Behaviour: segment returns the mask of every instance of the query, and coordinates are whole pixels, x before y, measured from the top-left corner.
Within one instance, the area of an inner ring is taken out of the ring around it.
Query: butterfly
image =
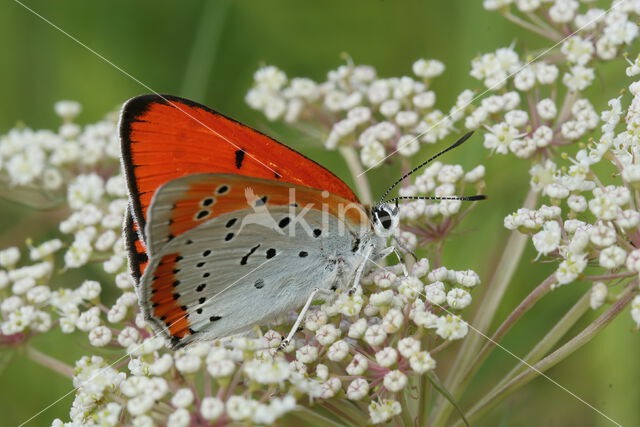
[[[382,201],[411,171],[387,190],[380,203],[365,207],[347,184],[322,166],[298,152],[253,129],[195,102],[169,95],[142,95],[125,102],[120,117],[121,158],[130,201],[124,224],[130,271],[137,283],[136,289],[142,313],[155,332],[165,338],[173,350],[197,341],[211,340],[241,333],[303,307],[290,333],[282,342],[282,348],[290,341],[314,299],[321,296],[330,298],[340,292],[355,292],[367,265],[392,253],[394,247],[387,244],[399,226],[398,197],[388,202]],[[470,133],[422,165],[465,141]],[[456,198],[462,200],[481,200],[485,195]]]

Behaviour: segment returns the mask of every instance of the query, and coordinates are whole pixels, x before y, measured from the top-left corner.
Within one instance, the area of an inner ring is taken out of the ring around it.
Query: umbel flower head
[[[394,238],[407,263],[375,266],[364,276],[362,290],[313,307],[294,339],[282,352],[275,351],[294,321],[296,312],[270,325],[261,325],[245,335],[194,344],[172,353],[150,329],[139,312],[135,287],[128,270],[120,229],[127,204],[127,194],[118,163],[119,151],[114,114],[84,127],[74,121],[82,109],[78,103],[63,100],[54,107],[62,123],[56,131],[17,127],[0,137],[0,179],[30,205],[63,203],[69,211],[49,237],[33,236],[25,246],[0,249],[0,345],[7,347],[27,346],[32,337],[56,330],[86,338],[92,349],[69,367],[41,353],[35,360],[71,377],[76,393],[67,422],[55,420],[54,425],[114,425],[269,424],[286,417],[299,422],[310,412],[334,421],[336,410],[355,424],[399,422],[409,414],[417,385],[448,365],[439,362],[440,351],[456,340],[464,340],[474,326],[464,320],[481,280],[473,270],[453,270],[440,265],[441,244],[473,207],[454,201],[413,201],[400,205],[401,226]],[[534,202],[506,216],[504,226],[530,237],[540,260],[554,262],[553,286],[567,285],[582,280],[594,283],[588,299],[592,309],[610,309],[627,300],[634,326],[640,328],[640,296],[635,295],[640,272],[638,135],[640,119],[640,83],[630,83],[626,92],[602,106],[589,92],[602,63],[618,59],[638,38],[638,1],[613,1],[609,12],[575,0],[484,0],[484,7],[561,44],[550,55],[532,58],[521,51],[523,42],[489,50],[470,61],[470,73],[479,87],[462,91],[451,106],[441,107],[430,83],[446,72],[443,62],[419,58],[405,76],[381,77],[372,66],[349,63],[332,70],[322,82],[290,77],[273,65],[259,68],[245,100],[269,119],[315,125],[326,148],[344,154],[352,173],[394,162],[406,172],[422,146],[439,142],[466,129],[476,129],[488,154],[515,156],[527,165]],[[401,184],[399,196],[468,194],[485,190],[483,164],[466,170],[460,165],[435,162]],[[89,265],[99,265],[104,274],[75,281],[64,274]],[[449,418],[438,397],[420,411],[433,410],[434,425],[444,425]],[[628,56],[627,76],[635,80],[640,73],[640,57]],[[455,398],[463,392],[455,387],[450,391]]]
[[[111,425],[122,423],[150,425],[160,418],[170,425],[188,425],[194,418],[200,421],[270,423],[302,406],[319,407],[332,400],[352,401],[374,422],[385,422],[402,411],[398,398],[413,377],[424,375],[435,369],[436,361],[430,350],[445,342],[464,338],[469,330],[460,314],[472,302],[471,291],[480,281],[475,272],[432,268],[425,257],[409,265],[377,266],[363,279],[364,288],[353,295],[342,294],[334,301],[314,308],[307,317],[303,329],[282,353],[276,350],[295,317],[287,318],[269,328],[257,328],[248,335],[192,345],[175,353],[167,349],[162,338],[154,336],[139,312],[134,285],[127,269],[120,229],[126,205],[126,193],[115,155],[102,158],[78,171],[73,161],[56,166],[62,181],[56,190],[69,207],[69,215],[59,223],[59,238],[30,244],[26,248],[10,247],[0,251],[1,330],[2,343],[21,346],[34,336],[58,328],[65,334],[82,333],[95,350],[74,363],[73,383],[77,393],[69,414],[72,423]],[[407,226],[414,224],[415,230],[399,232],[398,237],[407,251],[417,248],[430,238],[442,238],[453,226],[461,207],[444,202],[402,207]],[[459,166],[436,164],[414,179],[416,183],[402,189],[405,195],[432,186],[438,194],[450,194],[465,183],[480,183],[484,172],[480,167],[466,174]],[[95,137],[109,153],[117,141],[105,131],[116,132],[113,116],[83,129],[72,121],[70,102],[56,108],[64,113],[65,124],[78,127],[75,136],[67,135],[65,144],[91,144]],[[98,262],[110,280],[85,280],[71,287],[59,287],[59,273]],[[45,183],[16,181],[12,184],[38,197]],[[55,144],[43,138],[44,168],[54,159]],[[442,228],[437,237],[421,227],[420,217]],[[107,296],[115,288],[121,292],[114,300]],[[108,349],[119,349],[123,357],[114,357]],[[64,137],[53,132],[47,134],[56,141]],[[27,152],[14,151],[14,156],[30,156]],[[105,134],[90,131],[100,127]],[[202,380],[208,387],[195,386]]]

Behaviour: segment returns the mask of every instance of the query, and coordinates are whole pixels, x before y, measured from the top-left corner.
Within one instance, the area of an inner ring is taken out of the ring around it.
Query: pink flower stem
[[[25,349],[26,353],[29,358],[42,366],[46,367],[66,377],[73,378],[74,369],[72,367],[61,361],[41,352],[30,346],[26,346]]]

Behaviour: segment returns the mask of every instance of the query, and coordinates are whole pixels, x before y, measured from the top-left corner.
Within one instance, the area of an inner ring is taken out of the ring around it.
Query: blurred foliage
[[[27,6],[103,57],[95,54],[15,2],[5,1],[0,6],[0,51],[4,53],[0,73],[0,133],[22,122],[34,128],[55,127],[59,122],[53,112],[54,101],[65,99],[79,100],[84,108],[79,122],[91,122],[118,108],[127,98],[152,91],[187,96],[257,128],[302,151],[348,180],[348,171],[336,152],[327,152],[318,141],[280,124],[271,124],[242,101],[258,65],[275,64],[291,76],[307,76],[317,80],[344,61],[345,52],[356,62],[373,65],[381,76],[398,76],[411,73],[411,64],[418,58],[437,58],[445,63],[448,71],[432,85],[438,96],[438,107],[448,111],[458,93],[467,88],[483,89],[469,75],[469,61],[476,55],[516,42],[519,51],[547,48],[549,43],[516,27],[497,14],[484,11],[480,0],[366,0],[301,2],[293,0],[247,1],[194,0],[187,2],[114,0],[106,2],[23,0]],[[452,268],[472,268],[479,272],[485,283],[499,258],[508,234],[502,225],[503,217],[522,205],[527,189],[527,160],[488,155],[477,135],[471,143],[447,156],[445,162],[462,164],[467,170],[479,163],[486,164],[489,200],[479,205],[461,228],[472,232],[460,234],[448,242],[444,263]],[[589,344],[547,374],[624,425],[640,425],[637,353],[640,347],[628,315],[623,315]],[[69,380],[38,366],[18,351],[4,351],[0,356],[0,408],[4,426],[21,423],[72,389]],[[479,425],[607,425],[604,418],[544,378],[537,379],[487,416]],[[587,283],[576,283],[556,290],[530,311],[503,342],[516,355],[523,355],[588,288]],[[27,236],[41,236],[46,225],[59,221],[60,211],[32,212],[9,202],[0,201],[2,246],[23,245]],[[551,271],[551,265],[528,263],[521,265],[498,314],[498,322]],[[85,337],[50,333],[35,340],[34,345],[70,363],[82,354],[92,351]],[[497,349],[472,384],[468,397],[479,397],[513,366],[513,357]],[[602,70],[591,94],[597,110],[622,86],[620,63]],[[48,425],[55,416],[67,420],[71,394],[32,421],[29,425]],[[370,173],[374,194],[379,194],[398,174],[398,169],[384,167]],[[583,327],[596,315],[590,312],[577,327]],[[79,283],[81,278],[68,274],[63,279]],[[536,256],[529,244],[525,260]],[[445,143],[422,150],[425,156]],[[97,269],[85,272],[100,278]]]

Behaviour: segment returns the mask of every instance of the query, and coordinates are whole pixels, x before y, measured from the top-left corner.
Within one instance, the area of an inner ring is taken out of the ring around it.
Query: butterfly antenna
[[[474,195],[472,196],[440,196],[442,197],[434,196],[399,196],[391,199],[383,203],[395,202],[397,204],[399,200],[448,200],[471,201],[485,200],[489,197],[486,195]]]
[[[452,145],[438,153],[414,168],[410,171],[405,174],[400,178],[392,185],[387,189],[381,198],[379,204],[383,203],[383,201],[390,192],[399,184],[405,179],[411,175],[437,158],[456,147],[460,145],[470,138],[474,131],[470,131],[464,135],[455,142]]]

